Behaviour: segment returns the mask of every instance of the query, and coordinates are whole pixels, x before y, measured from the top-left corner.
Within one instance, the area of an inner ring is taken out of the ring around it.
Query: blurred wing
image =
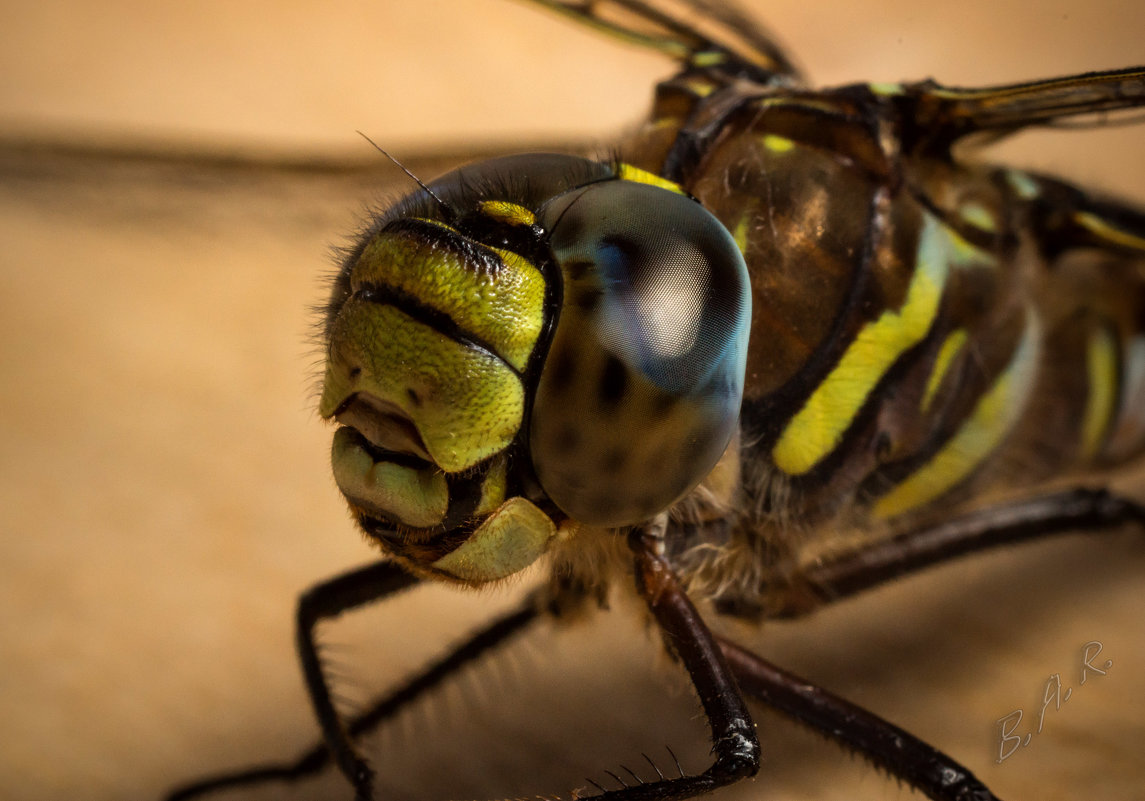
[[[738,8],[725,2],[716,3],[710,0],[550,0],[531,0],[536,3],[572,17],[579,22],[617,37],[661,52],[689,66],[702,67],[716,66],[766,82],[776,76],[786,76],[794,80],[800,79],[798,70],[762,26]]]
[[[1072,117],[1121,111],[1145,107],[1145,66],[1126,69],[1090,73],[1032,82],[975,89],[944,87],[932,81],[905,86],[905,94],[915,104],[913,137],[920,147],[945,148],[960,138],[977,133],[984,133],[999,137],[1036,125],[1050,126]]]

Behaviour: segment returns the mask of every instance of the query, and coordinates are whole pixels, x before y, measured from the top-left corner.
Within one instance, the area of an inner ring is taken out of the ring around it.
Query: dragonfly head
[[[473,585],[499,579],[525,568],[547,550],[563,521],[613,528],[637,524],[671,505],[704,477],[724,452],[736,424],[742,391],[750,303],[744,262],[726,230],[695,201],[652,176],[574,157],[531,155],[494,160],[450,173],[378,218],[336,278],[326,322],[327,361],[319,414],[338,423],[333,446],[334,478],[367,534],[415,571]]]

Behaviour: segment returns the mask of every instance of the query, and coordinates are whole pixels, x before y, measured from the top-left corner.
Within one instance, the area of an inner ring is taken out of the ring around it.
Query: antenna
[[[455,216],[452,209],[442,199],[403,164],[364,133],[359,130],[356,132],[379,152],[400,169],[436,202],[447,218],[452,220]]]

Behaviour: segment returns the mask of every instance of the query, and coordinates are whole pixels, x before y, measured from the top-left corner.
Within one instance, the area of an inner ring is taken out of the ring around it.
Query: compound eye
[[[550,498],[572,518],[595,525],[620,526],[638,523],[666,508],[701,481],[723,454],[736,427],[742,397],[750,315],[750,285],[742,255],[724,226],[696,201],[671,190],[632,181],[616,180],[592,184],[560,195],[541,213],[540,222],[550,233],[550,246],[562,273],[563,300],[553,341],[540,378],[530,420],[530,451],[539,480]]]

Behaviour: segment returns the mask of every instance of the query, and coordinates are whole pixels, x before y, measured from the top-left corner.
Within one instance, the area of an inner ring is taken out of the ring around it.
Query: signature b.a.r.
[[[1058,712],[1064,703],[1071,698],[1074,689],[1063,686],[1060,672],[1050,675],[1045,685],[1036,730],[1022,735],[1016,731],[1024,716],[1023,710],[1020,708],[997,720],[1000,730],[1000,736],[997,763],[1001,763],[1010,757],[1022,747],[1029,746],[1034,735],[1043,732],[1047,712],[1051,709]],[[1111,659],[1105,660],[1100,667],[1094,664],[1103,647],[1099,641],[1089,641],[1083,647],[1082,661],[1080,673],[1080,686],[1084,686],[1091,677],[1105,676],[1113,664]]]

